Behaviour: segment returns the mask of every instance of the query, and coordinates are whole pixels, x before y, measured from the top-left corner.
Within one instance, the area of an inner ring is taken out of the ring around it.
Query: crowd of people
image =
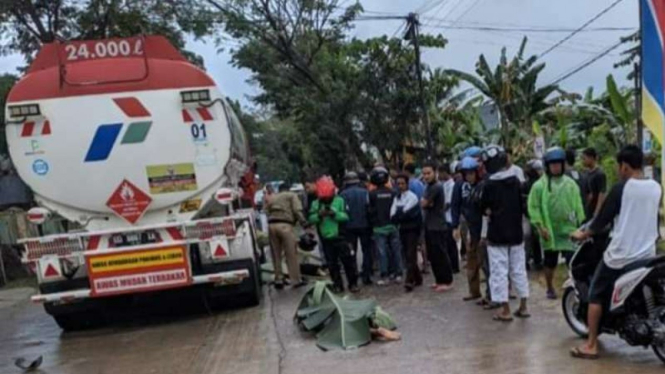
[[[401,284],[407,293],[424,284],[423,273],[432,272],[434,280],[431,287],[434,292],[447,292],[453,288],[454,274],[465,268],[469,292],[463,300],[472,301],[487,309],[496,309],[495,320],[505,322],[530,316],[527,301],[530,294],[527,269],[544,270],[548,299],[558,298],[554,282],[555,269],[562,259],[568,264],[576,247],[571,237],[582,224],[599,214],[605,198],[606,176],[598,165],[598,156],[594,148],[584,149],[581,158],[582,170],[576,170],[577,158],[575,151],[555,147],[547,150],[543,158],[528,161],[523,169],[513,163],[510,151],[498,146],[468,147],[453,163],[426,162],[420,167],[408,162],[399,172],[378,164],[369,172],[347,172],[339,186],[327,175],[306,185],[308,197],[304,206],[285,186],[265,204],[274,262],[279,264],[285,255],[291,283],[297,288],[305,284],[298,270],[295,223],[318,236],[321,253],[335,292],[359,292],[359,286]],[[275,288],[284,288],[284,279],[280,269],[275,271]],[[513,313],[508,302],[513,298],[519,298],[519,308]],[[358,267],[358,253],[362,253],[362,262]],[[488,285],[481,291],[483,278]]]

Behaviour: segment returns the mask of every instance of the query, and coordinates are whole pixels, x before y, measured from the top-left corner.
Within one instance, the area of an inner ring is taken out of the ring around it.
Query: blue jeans
[[[381,278],[402,276],[403,270],[401,244],[398,230],[387,234],[375,234],[375,239],[379,252],[379,261]]]

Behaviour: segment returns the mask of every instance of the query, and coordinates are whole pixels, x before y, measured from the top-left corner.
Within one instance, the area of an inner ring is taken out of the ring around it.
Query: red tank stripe
[[[139,100],[134,97],[127,97],[123,98],[117,98],[113,99],[114,101],[120,108],[128,117],[145,117],[150,116],[150,112],[143,106]]]
[[[51,133],[50,121],[46,120],[43,125],[41,135],[50,135]]]
[[[207,108],[197,108],[197,111],[204,121],[209,121],[213,120],[213,118]]]
[[[34,122],[25,122],[23,125],[21,136],[22,137],[28,137],[32,136],[34,130],[35,124]]]
[[[191,116],[188,111],[189,110],[183,109],[182,112],[183,122],[187,123],[194,122],[193,118]]]

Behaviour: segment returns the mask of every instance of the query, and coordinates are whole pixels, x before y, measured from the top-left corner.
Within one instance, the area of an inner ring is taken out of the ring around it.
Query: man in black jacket
[[[377,167],[371,172],[370,180],[377,188],[370,193],[370,220],[373,228],[374,236],[376,242],[379,250],[379,262],[381,279],[377,281],[377,285],[382,286],[387,285],[390,280],[396,283],[401,283],[403,270],[401,250],[401,246],[398,229],[391,221],[390,216],[390,212],[393,200],[396,194],[392,189],[387,186],[389,179],[388,171],[382,167]]]
[[[508,170],[507,156],[503,148],[496,146],[488,146],[483,152],[483,161],[490,176],[484,186],[481,201],[481,209],[488,217],[486,237],[488,244],[488,254],[490,262],[490,284],[492,301],[502,305],[502,310],[494,316],[494,320],[508,322],[513,320],[509,303],[509,278],[520,299],[520,307],[514,315],[520,318],[528,318],[527,301],[529,294],[529,286],[527,277],[522,222],[522,217],[525,210],[523,205],[521,183],[512,171]]]
[[[371,230],[369,223],[368,213],[369,207],[369,193],[365,187],[360,184],[360,180],[357,173],[350,172],[345,175],[344,179],[345,189],[340,194],[344,199],[348,207],[349,220],[346,224],[346,238],[349,243],[354,249],[354,253],[357,253],[358,241],[360,240],[363,255],[362,266],[362,280],[365,285],[369,285],[372,283],[371,278],[373,271],[373,264]]]

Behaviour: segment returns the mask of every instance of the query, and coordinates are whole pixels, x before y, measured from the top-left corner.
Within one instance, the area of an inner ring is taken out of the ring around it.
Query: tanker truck
[[[66,233],[21,239],[23,261],[33,269],[39,283],[39,293],[32,297],[65,330],[80,329],[95,323],[103,312],[132,298],[193,288],[202,289],[208,301],[241,298],[247,304],[259,304],[261,295],[258,262],[262,255],[256,244],[253,212],[237,207],[240,181],[251,173],[246,135],[232,108],[213,81],[205,72],[189,62],[162,36],[139,36],[130,38],[49,43],[43,46],[22,78],[9,92],[6,108],[6,135],[10,156],[19,175],[33,191],[37,206],[28,212],[28,220],[38,225],[53,217],[61,217],[72,223]]]

